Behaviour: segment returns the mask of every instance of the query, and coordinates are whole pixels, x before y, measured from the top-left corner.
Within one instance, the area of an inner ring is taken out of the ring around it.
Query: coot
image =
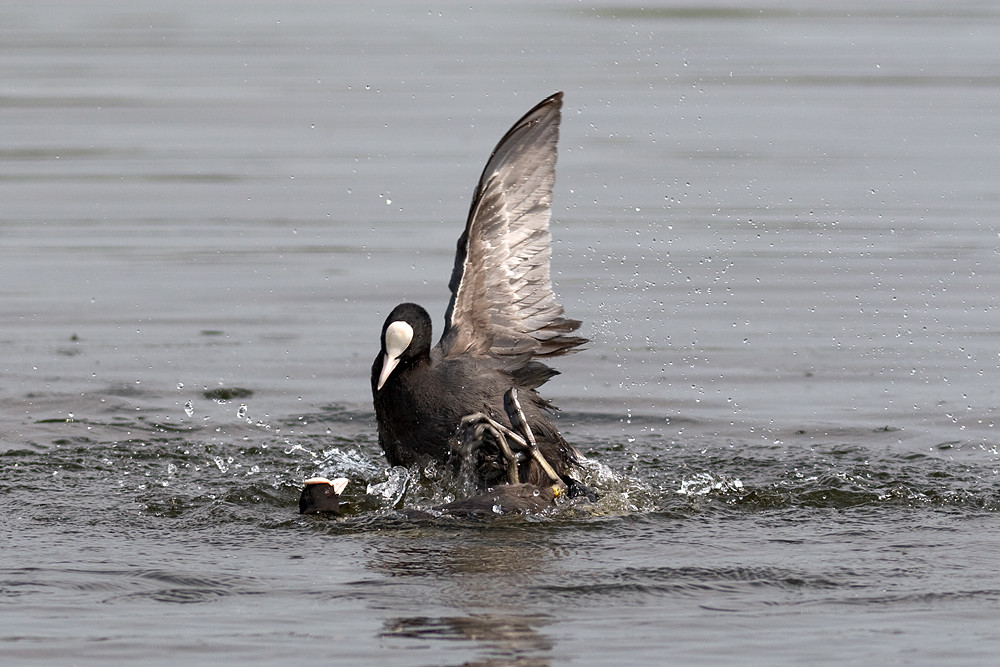
[[[538,486],[526,484],[507,484],[488,489],[483,493],[434,507],[438,513],[456,516],[465,516],[541,512],[551,507],[554,499],[562,493],[561,487],[552,485]],[[300,514],[340,515],[340,497],[349,482],[345,477],[332,480],[321,477],[306,479],[300,495],[299,506]],[[404,513],[414,518],[431,518],[436,515],[426,510],[405,510]]]
[[[536,486],[524,483],[518,484],[506,484],[491,488],[480,494],[441,505],[435,508],[440,512],[456,516],[466,516],[504,514],[529,514],[540,513],[551,507],[555,498],[561,494],[561,488],[553,485]]]
[[[300,514],[340,514],[339,499],[349,481],[345,478],[339,478],[332,480],[321,477],[306,479],[300,495],[299,506]]]
[[[573,352],[588,340],[574,335],[581,322],[566,317],[553,292],[550,276],[550,209],[562,99],[562,92],[549,96],[517,121],[493,150],[476,188],[464,232],[458,240],[456,258],[449,286],[452,294],[441,339],[432,349],[432,320],[423,306],[405,302],[393,309],[382,326],[380,351],[373,364],[371,378],[380,444],[390,464],[407,466],[433,459],[467,467],[484,487],[507,483],[527,483],[540,487],[561,483],[580,456],[563,438],[548,417],[555,407],[535,390],[558,372],[540,360]]]

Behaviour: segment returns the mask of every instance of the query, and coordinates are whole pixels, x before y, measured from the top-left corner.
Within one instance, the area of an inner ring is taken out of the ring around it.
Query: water
[[[663,4],[647,10],[620,3],[386,4],[348,8],[329,3],[9,3],[0,8],[0,300],[0,494],[5,548],[0,573],[0,655],[8,663],[270,663],[291,659],[383,664],[651,664],[992,663],[1000,647],[998,553],[998,274],[1000,10],[970,0],[936,8],[909,3]],[[544,393],[562,407],[559,427],[592,461],[591,480],[604,494],[595,506],[563,506],[547,517],[414,521],[394,510],[444,500],[453,490],[439,471],[386,470],[375,439],[367,376],[383,317],[401,299],[420,301],[441,322],[454,246],[475,180],[495,140],[529,106],[560,88],[567,92],[554,212],[554,279],[569,316],[584,318],[590,349],[564,360]],[[348,476],[349,515],[333,522],[296,515],[299,483],[316,474]]]

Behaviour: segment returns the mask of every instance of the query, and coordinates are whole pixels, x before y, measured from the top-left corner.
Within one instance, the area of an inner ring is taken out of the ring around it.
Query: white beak
[[[380,390],[388,378],[399,362],[399,357],[390,357],[388,353],[383,356],[383,366],[379,378],[377,386],[377,390]]]
[[[336,495],[340,495],[344,490],[350,481],[345,478],[338,478],[331,480],[321,477],[316,477],[305,480],[303,484],[306,486],[316,484],[327,484],[332,486]]]

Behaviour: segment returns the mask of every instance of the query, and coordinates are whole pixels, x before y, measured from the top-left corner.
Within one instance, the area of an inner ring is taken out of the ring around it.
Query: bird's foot
[[[484,413],[475,413],[462,418],[459,431],[461,445],[460,452],[463,464],[469,464],[475,469],[481,469],[484,462],[479,457],[481,448],[488,440],[496,443],[500,460],[494,463],[494,467],[499,467],[506,472],[506,483],[519,485],[521,476],[518,466],[530,458],[534,460],[556,487],[565,489],[565,483],[541,453],[518,400],[516,388],[511,388],[504,395],[504,408],[509,420],[516,431],[503,425]]]
[[[524,442],[520,436],[484,413],[476,413],[462,417],[459,434],[461,445],[460,452],[463,464],[468,464],[477,469],[483,464],[476,457],[487,440],[487,434],[495,442],[501,459],[500,466],[506,471],[507,483],[514,484],[520,483],[518,464],[527,459],[524,455],[511,449],[508,439],[514,441],[520,450],[524,448]]]
[[[504,394],[504,407],[512,426],[520,430],[524,437],[524,442],[530,455],[542,469],[555,485],[565,487],[565,483],[541,453],[534,438],[517,397],[517,389],[513,387]]]

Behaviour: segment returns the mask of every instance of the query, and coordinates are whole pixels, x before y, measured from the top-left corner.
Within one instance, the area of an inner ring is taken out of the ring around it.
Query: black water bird
[[[340,497],[349,482],[346,478],[339,478],[332,480],[321,477],[316,477],[305,480],[303,488],[300,494],[299,507],[300,514],[317,514],[340,515]]]
[[[539,360],[571,353],[588,341],[572,334],[581,323],[566,317],[554,294],[550,277],[551,236],[549,226],[562,95],[558,92],[539,103],[512,126],[493,150],[475,191],[464,232],[458,240],[456,258],[449,286],[452,294],[441,339],[432,349],[432,320],[425,309],[411,302],[398,305],[388,316],[381,331],[381,349],[372,367],[371,381],[380,443],[390,464],[407,466],[433,459],[467,466],[482,485],[529,483],[540,487],[570,481],[566,475],[581,456],[561,435],[548,417],[555,407],[535,390],[558,372]]]
[[[441,505],[436,507],[437,511],[455,516],[465,516],[511,514],[534,514],[543,512],[551,507],[556,497],[562,493],[561,488],[553,485],[536,486],[531,484],[521,483],[519,484],[506,484],[491,488],[480,494]]]
[[[504,514],[531,514],[543,512],[552,506],[554,499],[563,492],[562,487],[554,485],[536,486],[528,484],[505,484],[493,488],[489,488],[483,493],[466,498],[435,506],[429,510],[404,510],[404,514],[416,519],[429,519],[439,515],[466,516],[488,516]],[[341,515],[340,497],[350,481],[345,478],[329,479],[321,477],[306,479],[300,494],[299,507],[300,514],[334,516]]]

